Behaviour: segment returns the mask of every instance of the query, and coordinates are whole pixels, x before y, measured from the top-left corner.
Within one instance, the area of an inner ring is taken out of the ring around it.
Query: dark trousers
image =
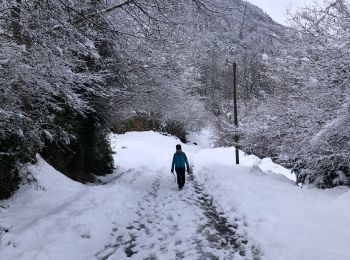
[[[175,169],[177,176],[177,182],[180,190],[181,189],[184,187],[185,183],[185,168],[175,168]]]

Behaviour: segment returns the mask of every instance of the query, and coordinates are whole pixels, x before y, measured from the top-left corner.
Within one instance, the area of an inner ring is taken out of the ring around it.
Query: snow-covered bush
[[[349,104],[346,104],[338,114],[336,118],[331,121],[327,124],[311,139],[310,144],[303,152],[303,160],[297,163],[295,167],[298,182],[305,183],[311,183],[324,188],[340,185],[350,185],[350,135],[349,131],[350,127],[350,117]]]
[[[143,112],[135,112],[130,115],[126,116],[126,118],[114,121],[112,126],[112,130],[114,133],[121,134],[132,131],[159,131],[161,124],[161,122],[158,118],[158,116],[151,113]]]

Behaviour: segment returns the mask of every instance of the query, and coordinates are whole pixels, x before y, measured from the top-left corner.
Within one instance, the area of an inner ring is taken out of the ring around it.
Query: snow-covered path
[[[118,168],[114,174],[102,179],[105,185],[85,185],[72,181],[54,169],[38,156],[38,164],[28,166],[28,170],[37,181],[25,185],[9,200],[0,202],[0,260],[28,260],[149,259],[169,260],[176,259],[200,259],[325,260],[350,260],[350,228],[350,191],[346,186],[328,190],[301,189],[290,180],[290,173],[282,167],[274,164],[268,159],[261,160],[257,157],[241,154],[241,166],[233,164],[234,148],[211,148],[207,139],[196,140],[196,135],[189,137],[201,145],[186,144],[182,145],[193,168],[193,174],[187,176],[185,189],[179,192],[170,171],[172,155],[178,139],[152,132],[111,135],[111,145],[116,152],[115,161]]]
[[[152,183],[150,191],[138,202],[137,215],[136,219],[131,220],[127,226],[115,226],[111,235],[111,242],[95,255],[100,259],[123,259],[128,256],[132,259],[260,259],[258,249],[249,242],[244,231],[244,223],[238,219],[233,223],[229,223],[222,212],[218,212],[210,196],[203,192],[203,188],[194,181],[193,175],[187,177],[186,189],[178,191],[173,180],[164,168],[154,173],[155,178],[149,179]]]

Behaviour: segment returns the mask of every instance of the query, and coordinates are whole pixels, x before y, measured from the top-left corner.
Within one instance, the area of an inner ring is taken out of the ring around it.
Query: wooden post
[[[238,128],[238,121],[237,102],[237,67],[236,63],[233,63],[233,90],[234,108],[234,123],[236,128]],[[236,141],[235,152],[236,164],[239,164],[239,146],[238,148],[239,136],[237,135],[235,135],[235,143]]]

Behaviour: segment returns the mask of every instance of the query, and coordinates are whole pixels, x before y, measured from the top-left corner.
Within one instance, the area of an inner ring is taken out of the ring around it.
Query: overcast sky
[[[286,25],[287,23],[287,8],[291,8],[291,10],[296,9],[294,8],[305,6],[305,4],[311,4],[315,2],[319,3],[323,3],[325,1],[321,0],[248,0],[248,2],[250,2],[258,6],[262,9],[276,21],[282,24]]]

